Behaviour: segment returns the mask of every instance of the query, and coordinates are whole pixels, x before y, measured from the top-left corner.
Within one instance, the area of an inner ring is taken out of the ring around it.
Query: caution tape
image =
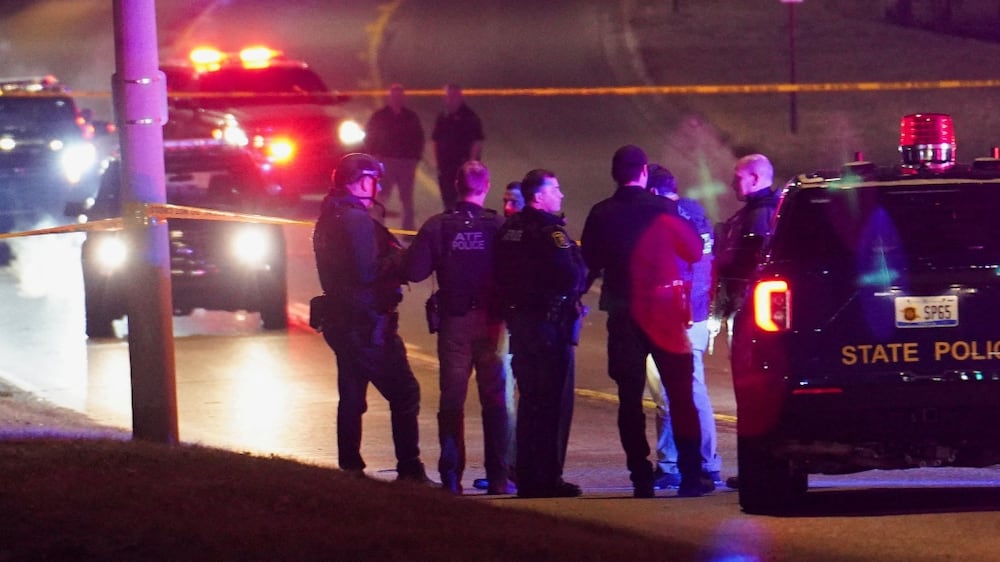
[[[134,206],[127,206],[124,216],[76,224],[0,234],[0,240],[21,237],[79,232],[106,231],[121,230],[125,228],[126,217],[138,224],[146,224],[173,218],[203,220],[314,227],[316,221],[291,219],[254,214],[235,213],[194,207],[154,203],[141,203]],[[403,236],[412,236],[417,233],[411,230],[389,229],[391,233]]]
[[[980,79],[976,80],[942,80],[875,82],[780,83],[756,84],[614,86],[600,87],[547,87],[525,88],[465,88],[462,93],[467,96],[528,97],[583,96],[689,95],[713,95],[736,94],[863,92],[911,90],[990,88],[1000,87],[1000,79]],[[266,96],[311,97],[322,96],[383,97],[386,91],[381,90],[349,90],[325,93],[267,93]],[[215,97],[258,97],[263,94],[246,92],[220,93],[172,93],[170,98]],[[405,92],[409,96],[441,96],[441,89],[409,89]],[[110,97],[110,92],[78,92],[70,93],[77,97]]]

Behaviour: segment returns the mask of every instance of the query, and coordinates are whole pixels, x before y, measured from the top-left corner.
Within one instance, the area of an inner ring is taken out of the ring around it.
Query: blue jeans
[[[694,372],[693,395],[698,414],[701,431],[701,466],[703,472],[717,472],[721,470],[721,459],[717,452],[717,434],[713,409],[705,380],[705,373],[703,356],[708,343],[709,334],[706,321],[695,322],[688,330],[688,336],[692,343],[694,362]],[[677,451],[672,433],[669,403],[658,371],[650,356],[647,360],[647,389],[656,407],[656,423],[658,442],[656,450],[658,467],[661,472],[678,474],[677,459]]]

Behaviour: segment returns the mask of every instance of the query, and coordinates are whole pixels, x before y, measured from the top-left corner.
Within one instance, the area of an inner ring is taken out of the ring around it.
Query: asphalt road
[[[915,471],[814,478],[812,500],[803,512],[786,518],[753,517],[740,514],[735,493],[726,490],[698,500],[681,500],[664,491],[656,500],[633,500],[615,430],[614,387],[604,372],[603,315],[596,311],[588,320],[578,358],[578,399],[565,478],[582,484],[587,493],[583,499],[531,501],[481,498],[505,506],[528,507],[571,517],[597,519],[704,545],[706,559],[846,560],[995,559],[998,497],[996,471]],[[273,3],[250,0],[208,3],[158,2],[163,50],[181,52],[186,45],[208,37],[214,41],[277,40],[290,52],[306,58],[337,88],[373,88],[398,80],[412,88],[433,88],[452,80],[469,87],[595,85],[629,83],[626,18],[619,3],[555,1],[544,4],[441,2],[298,2],[274,18]],[[180,439],[242,451],[291,456],[325,465],[335,465],[334,427],[336,400],[334,357],[315,333],[296,325],[286,334],[260,333],[255,315],[200,313],[175,320]],[[83,331],[76,236],[40,238],[20,243],[17,263],[0,271],[0,377],[109,424],[127,427],[130,423],[128,349],[123,339],[86,341]],[[565,187],[569,222],[578,229],[589,206],[610,192],[609,159],[616,146],[629,142],[660,147],[654,124],[670,118],[631,98],[532,98],[474,97],[469,100],[487,126],[486,160],[500,185],[539,165],[555,170]],[[96,1],[36,2],[0,21],[0,74],[56,72],[77,80],[83,88],[103,89],[112,70],[109,3]],[[422,327],[422,304],[430,289],[418,284],[405,294],[402,331],[423,390],[422,439],[424,459],[432,468],[437,455],[433,417],[437,395],[433,340]],[[390,479],[393,463],[388,438],[388,413],[384,402],[373,393],[366,419],[365,453],[373,474]],[[294,263],[289,283],[293,314],[302,315],[307,298],[317,293],[304,227],[289,228],[289,247]],[[724,416],[736,415],[723,347],[709,359],[709,380],[717,412]],[[478,474],[480,438],[473,392],[468,410],[469,479]],[[720,422],[720,449],[728,475],[735,471],[735,439],[731,422]],[[422,218],[436,211],[437,197],[426,166],[417,209]],[[433,96],[411,100],[428,126],[440,100]],[[357,100],[353,110],[366,115],[376,98]],[[378,27],[379,7],[395,10],[385,26]]]

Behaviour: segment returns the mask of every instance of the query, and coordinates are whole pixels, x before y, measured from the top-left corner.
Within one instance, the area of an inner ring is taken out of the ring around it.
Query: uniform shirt
[[[495,264],[496,278],[502,292],[505,305],[545,314],[553,298],[563,297],[576,300],[585,289],[586,269],[576,243],[565,230],[563,218],[528,206],[511,216],[498,232]]]
[[[438,169],[457,169],[470,158],[472,145],[476,142],[484,140],[484,136],[481,122],[478,116],[464,102],[454,113],[441,112],[437,117],[431,138],[435,143],[435,153]]]
[[[383,312],[393,309],[401,300],[401,246],[386,227],[372,218],[358,198],[349,194],[331,193],[324,198],[320,215],[313,233],[313,246],[320,283],[325,295],[331,296],[339,305]]]
[[[744,206],[725,222],[717,226],[715,241],[715,255],[719,286],[714,307],[720,315],[727,316],[741,306],[747,282],[756,268],[760,248],[769,239],[772,220],[779,202],[779,193],[768,188],[749,194]]]
[[[423,128],[416,113],[404,106],[398,114],[390,107],[386,106],[372,114],[366,126],[365,151],[381,158],[422,159],[425,139]]]
[[[706,320],[709,316],[713,285],[714,239],[713,227],[700,203],[693,199],[681,198],[678,202],[678,214],[692,224],[702,240],[702,251],[701,258],[689,266],[691,287],[690,302],[693,323]]]
[[[421,227],[406,253],[405,266],[406,277],[409,281],[418,282],[427,278],[435,271],[440,289],[439,295],[442,311],[446,314],[461,315],[473,308],[497,309],[497,289],[493,275],[495,239],[503,221],[497,212],[466,201],[458,201],[454,210],[432,216]]]

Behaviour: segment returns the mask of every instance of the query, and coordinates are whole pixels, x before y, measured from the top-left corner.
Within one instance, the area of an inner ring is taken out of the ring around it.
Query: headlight
[[[239,230],[236,234],[232,241],[232,250],[235,256],[242,262],[248,265],[259,265],[265,262],[269,256],[273,254],[273,242],[267,231],[262,228],[247,227]]]
[[[66,179],[72,184],[78,183],[81,179],[83,175],[94,168],[96,164],[97,158],[96,148],[91,143],[83,143],[66,146],[62,149],[61,162]]]
[[[103,237],[97,241],[94,254],[97,264],[106,270],[111,271],[118,270],[124,265],[127,255],[127,250],[126,245],[123,239],[118,237]]]
[[[338,132],[338,136],[341,143],[347,146],[359,144],[364,140],[366,134],[360,123],[349,119],[344,121],[339,125]]]

